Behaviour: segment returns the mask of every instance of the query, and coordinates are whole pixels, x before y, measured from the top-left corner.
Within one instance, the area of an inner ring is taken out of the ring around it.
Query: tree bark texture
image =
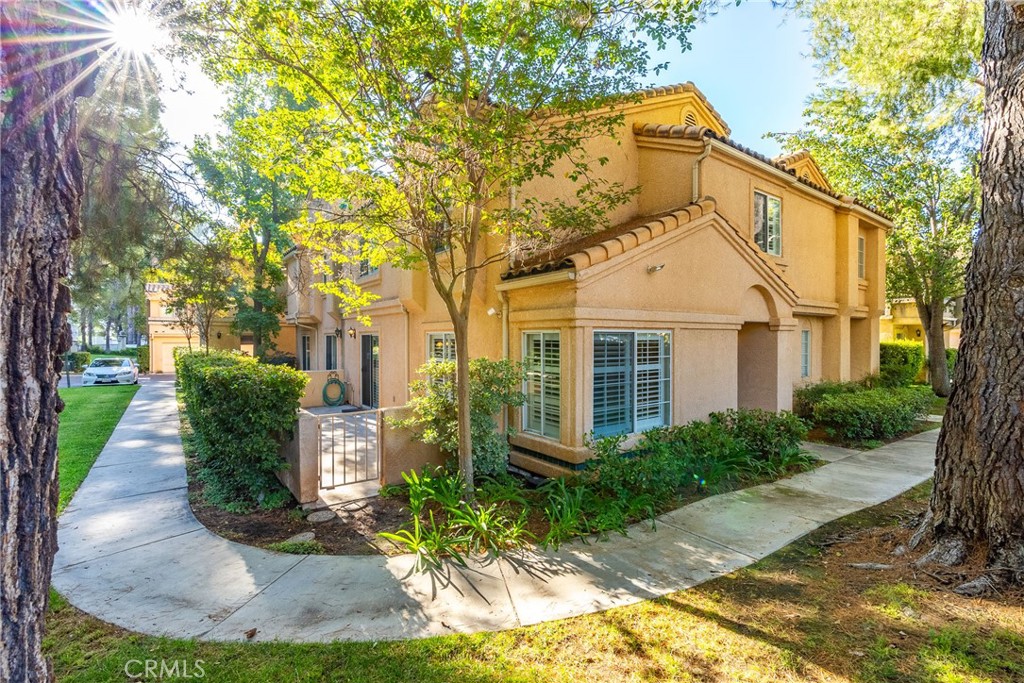
[[[985,113],[981,165],[982,200],[980,233],[967,273],[963,334],[951,397],[937,447],[935,484],[931,502],[936,550],[985,544],[989,567],[1003,579],[1024,582],[1024,357],[1024,75],[1024,5],[1013,6],[1005,0],[987,0],[982,64],[985,93]]]
[[[70,344],[70,327],[67,322],[71,293],[60,281],[69,270],[69,240],[78,235],[82,173],[75,141],[76,129],[74,98],[90,86],[88,77],[75,84],[87,59],[59,60],[82,43],[26,41],[27,36],[52,36],[69,30],[46,17],[61,13],[57,2],[0,1],[0,28],[3,38],[0,89],[5,94],[0,131],[0,408],[0,662],[0,681],[49,681],[53,674],[41,650],[53,558],[56,551],[57,461],[57,414],[63,406],[57,392],[62,353]]]

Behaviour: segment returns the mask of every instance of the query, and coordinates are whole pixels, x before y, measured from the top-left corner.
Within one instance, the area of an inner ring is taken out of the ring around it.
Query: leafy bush
[[[493,475],[506,471],[509,451],[508,434],[500,433],[495,417],[504,406],[520,407],[526,400],[521,390],[523,373],[521,365],[509,360],[494,361],[484,358],[470,360],[470,378],[471,432],[474,468],[478,475]],[[426,378],[411,382],[413,418],[392,421],[396,427],[412,429],[424,443],[437,444],[446,454],[455,455],[458,450],[458,435],[455,381],[456,367],[454,361],[434,361],[424,364],[418,371]]]
[[[794,413],[802,418],[811,418],[815,407],[824,397],[840,394],[861,392],[865,390],[865,384],[858,382],[837,382],[827,380],[798,388],[794,392]]]
[[[120,350],[104,350],[104,347],[95,345],[85,347],[87,351],[96,356],[121,357],[136,358],[137,354],[137,348],[128,348]]]
[[[880,374],[882,385],[888,387],[900,387],[909,386],[919,374],[924,366],[925,358],[924,345],[918,342],[899,340],[898,341],[882,342],[880,346]]]
[[[66,361],[68,365],[68,369],[72,372],[80,372],[91,363],[91,354],[87,351],[80,351],[78,352],[68,352],[66,355]]]
[[[288,499],[288,492],[278,482],[274,474],[286,465],[279,454],[279,436],[295,425],[299,401],[308,378],[305,374],[285,367],[267,365],[237,353],[178,353],[176,364],[188,414],[197,438],[200,478],[205,484],[205,496],[213,504],[235,511],[247,511],[257,506],[266,509],[280,506]]]
[[[293,354],[275,351],[264,353],[259,360],[265,364],[286,366],[294,368],[298,368],[297,357]]]
[[[807,425],[798,417],[792,413],[785,411],[777,413],[759,409],[743,409],[712,413],[709,419],[711,424],[721,425],[728,433],[741,443],[756,457],[765,461],[772,462],[787,459],[800,451],[802,441],[806,438],[808,430]]]
[[[911,429],[916,420],[927,414],[932,400],[932,392],[926,387],[908,387],[896,389],[875,389],[852,394],[831,395],[819,402],[814,411],[815,420],[822,424],[835,436],[852,441],[893,438]]]
[[[140,345],[137,349],[137,363],[140,373],[148,373],[150,370],[150,347],[147,345]]]
[[[958,349],[952,348],[945,349],[947,369],[948,369],[948,377],[952,382],[953,373],[958,356]]]

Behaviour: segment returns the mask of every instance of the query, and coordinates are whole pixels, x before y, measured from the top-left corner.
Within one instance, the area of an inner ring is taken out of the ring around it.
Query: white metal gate
[[[365,410],[353,412],[318,415],[318,427],[320,462],[319,481],[320,489],[331,489],[344,485],[377,480],[379,476],[379,442],[378,438],[379,410]]]

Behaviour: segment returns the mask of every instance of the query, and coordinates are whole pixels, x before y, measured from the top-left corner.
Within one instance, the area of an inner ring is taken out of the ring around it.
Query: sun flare
[[[140,57],[154,52],[166,41],[166,34],[154,15],[137,6],[125,5],[119,7],[107,17],[109,21],[108,36],[113,46],[135,57]]]

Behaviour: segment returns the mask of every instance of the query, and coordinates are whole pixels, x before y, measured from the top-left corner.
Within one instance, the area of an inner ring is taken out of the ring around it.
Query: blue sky
[[[730,126],[733,139],[766,155],[775,155],[781,151],[774,141],[761,139],[766,132],[791,132],[799,127],[805,100],[814,90],[817,78],[810,60],[807,25],[790,12],[773,8],[768,0],[748,0],[735,7],[726,0],[727,7],[691,32],[692,49],[681,54],[676,46],[655,58],[670,63],[668,71],[652,77],[660,85],[691,81],[701,90]],[[195,135],[213,133],[217,127],[216,117],[224,102],[217,89],[196,67],[187,70],[189,92],[164,92],[164,124],[173,140],[183,145],[190,145]]]
[[[773,8],[768,1],[752,1],[726,7],[691,33],[692,49],[686,52],[669,51],[658,61],[670,61],[670,69],[657,77],[661,84],[691,81],[701,90],[731,128],[731,138],[766,155],[775,155],[781,151],[775,141],[761,139],[768,132],[791,132],[799,128],[806,99],[816,89],[817,77],[810,56],[808,24],[789,11]]]

